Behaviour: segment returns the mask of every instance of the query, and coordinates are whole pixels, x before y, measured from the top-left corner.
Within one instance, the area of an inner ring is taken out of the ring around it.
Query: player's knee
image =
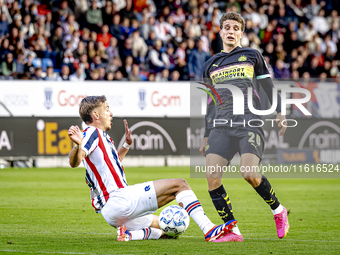
[[[208,171],[206,173],[206,178],[209,179],[222,179],[223,173],[222,171],[215,171],[217,172],[212,171],[214,172]]]
[[[186,190],[190,189],[190,187],[186,180],[184,179],[176,179],[176,180],[179,190]]]

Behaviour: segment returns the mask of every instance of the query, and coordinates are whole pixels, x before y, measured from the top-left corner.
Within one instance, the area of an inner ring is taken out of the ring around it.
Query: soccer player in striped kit
[[[92,204],[96,211],[101,213],[106,221],[112,226],[117,228],[117,241],[123,241],[153,239],[160,239],[164,234],[158,225],[158,217],[152,214],[159,208],[176,199],[177,203],[184,208],[203,231],[206,241],[217,242],[233,228],[238,221],[234,219],[218,226],[213,224],[205,214],[201,205],[193,191],[184,179],[172,179],[151,181],[129,186],[127,183],[125,173],[121,162],[124,158],[132,143],[132,136],[126,120],[124,120],[125,130],[125,144],[117,151],[111,138],[106,132],[111,129],[113,115],[110,110],[105,96],[89,96],[82,100],[79,107],[79,112],[82,119],[88,126],[82,133],[78,126],[71,126],[68,131],[69,137],[76,145],[69,154],[70,167],[78,167],[82,161],[86,169],[86,182],[90,188]]]

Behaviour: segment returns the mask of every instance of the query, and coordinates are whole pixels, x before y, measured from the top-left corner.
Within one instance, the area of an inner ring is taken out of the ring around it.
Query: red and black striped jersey
[[[94,127],[88,127],[83,132],[82,150],[84,150],[86,154],[83,163],[86,169],[86,182],[90,188],[92,204],[96,211],[100,211],[110,196],[115,190],[126,187],[127,183],[123,167],[118,153],[114,145],[113,141],[107,133]]]

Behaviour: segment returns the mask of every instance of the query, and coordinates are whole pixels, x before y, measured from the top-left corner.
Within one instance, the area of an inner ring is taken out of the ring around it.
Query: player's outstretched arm
[[[202,155],[206,157],[205,150],[208,140],[210,132],[208,119],[213,119],[213,118],[215,111],[215,107],[213,103],[211,101],[209,105],[209,103],[207,104],[205,120],[205,131],[203,140],[199,150]],[[204,63],[203,80],[204,85],[214,86],[213,85],[213,83],[208,73],[208,61]],[[209,102],[209,95],[207,95],[207,102]]]
[[[215,109],[213,104],[209,104],[211,105],[207,105],[207,112],[205,118],[205,130],[204,137],[202,141],[202,143],[199,150],[202,155],[206,157],[205,150],[208,140],[210,132],[211,131],[208,126],[208,118],[212,119],[213,117],[211,116],[215,113],[214,112]]]
[[[279,93],[277,93],[277,105],[276,112],[277,110],[276,122],[278,126],[280,129],[280,136],[283,136],[286,131],[287,127],[282,125],[286,120],[285,116],[281,114],[281,98]],[[260,83],[266,93],[269,100],[272,105],[272,100],[273,90],[274,86],[271,78],[267,78],[259,80]]]
[[[70,138],[76,145],[71,151],[69,154],[69,162],[71,167],[78,167],[83,159],[85,158],[85,150],[84,152],[81,148],[82,140],[82,134],[78,126],[71,126],[68,131],[68,134]]]
[[[208,140],[208,137],[204,137],[200,148],[199,150],[204,157],[205,155],[205,148],[207,144]]]
[[[133,141],[132,138],[132,131],[129,129],[128,124],[126,119],[124,119],[125,133],[125,142],[122,147],[121,147],[118,152],[120,157],[121,162],[123,160],[131,145]]]
[[[279,112],[276,117],[276,122],[278,126],[280,129],[280,136],[283,136],[286,131],[287,127],[288,126],[283,126],[286,125],[287,125],[285,115],[281,115],[281,112]],[[283,123],[284,125],[282,125]]]

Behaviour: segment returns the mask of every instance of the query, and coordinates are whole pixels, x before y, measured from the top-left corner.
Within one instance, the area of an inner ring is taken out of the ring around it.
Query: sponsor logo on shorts
[[[145,187],[145,190],[146,192],[150,190],[150,185],[149,185]]]

